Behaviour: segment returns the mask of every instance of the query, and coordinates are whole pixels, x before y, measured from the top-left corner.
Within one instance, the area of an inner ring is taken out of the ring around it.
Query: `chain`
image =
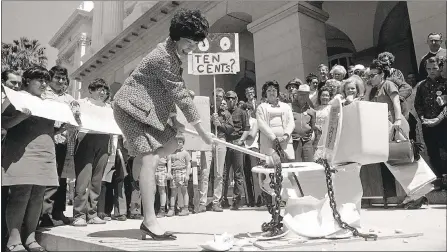
[[[348,230],[352,232],[354,236],[364,238],[365,240],[372,239],[377,240],[378,235],[374,234],[364,234],[359,232],[356,228],[349,225],[345,222],[341,220],[341,217],[338,211],[335,199],[333,186],[332,179],[332,173],[336,173],[336,170],[331,168],[327,160],[328,159],[324,159],[320,158],[315,162],[322,165],[325,169],[326,180],[328,192],[328,194],[330,202],[330,206],[332,210],[333,216],[334,218],[342,229],[344,229]]]
[[[280,214],[281,208],[281,196],[282,182],[283,180],[281,163],[283,161],[287,161],[285,153],[281,147],[278,139],[275,139],[273,145],[276,152],[272,155],[274,159],[280,159],[281,162],[275,162],[274,173],[275,174],[269,173],[270,182],[269,184],[270,188],[274,190],[274,194],[275,195],[271,196],[263,192],[262,195],[263,199],[264,199],[268,209],[268,211],[272,216],[271,222],[262,223],[262,232],[270,232],[270,236],[276,236],[282,233],[282,229],[283,225],[282,222],[283,218]]]

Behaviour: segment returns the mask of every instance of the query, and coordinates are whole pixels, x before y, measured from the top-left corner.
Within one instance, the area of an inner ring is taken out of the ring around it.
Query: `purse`
[[[391,165],[395,165],[409,163],[413,163],[414,161],[414,157],[413,144],[410,139],[406,135],[400,127],[399,130],[394,129],[393,136],[390,142],[389,143],[389,152],[388,163]],[[403,140],[396,138],[396,134],[399,134],[397,133],[401,133],[404,139]]]

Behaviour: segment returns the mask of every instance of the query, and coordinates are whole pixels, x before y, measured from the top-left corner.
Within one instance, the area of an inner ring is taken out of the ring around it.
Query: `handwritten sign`
[[[195,96],[194,101],[195,104],[200,116],[202,125],[206,132],[211,132],[210,111],[210,106],[209,97],[201,96]],[[199,136],[194,136],[190,134],[184,134],[185,140],[184,149],[190,151],[211,151],[211,146],[206,144],[202,140]],[[177,106],[177,117],[178,121],[185,125],[187,129],[193,130],[195,131],[194,127],[188,123],[185,117],[179,108]]]
[[[188,55],[188,74],[199,75],[235,74],[240,71],[239,52],[239,41],[237,33],[211,33],[204,41],[199,43],[198,48]]]
[[[23,111],[24,107],[30,110],[32,115],[35,116],[70,124],[75,126],[79,126],[78,125],[69,106],[67,104],[58,102],[53,100],[46,100],[32,95],[24,91],[15,91],[5,86],[4,88],[6,95],[16,110]]]

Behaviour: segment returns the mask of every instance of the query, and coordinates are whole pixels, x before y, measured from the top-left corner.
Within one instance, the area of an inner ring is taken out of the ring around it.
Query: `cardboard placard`
[[[206,132],[211,132],[210,111],[210,104],[209,97],[201,96],[195,96],[193,101],[200,115],[201,121],[202,126]],[[184,134],[185,140],[184,149],[190,151],[211,151],[211,146],[203,142],[199,136],[195,136],[190,134]],[[194,127],[188,123],[184,115],[177,106],[177,120],[186,126],[186,128],[195,131]]]
[[[119,135],[123,135],[120,129],[116,123],[113,113],[113,109],[109,107],[102,107],[87,103],[81,100],[79,101],[80,107],[82,127],[81,129],[90,131],[94,131],[104,133],[114,134]],[[91,132],[89,133],[95,133]]]
[[[198,48],[188,55],[188,74],[200,75],[235,74],[240,71],[239,52],[239,41],[237,33],[211,33],[204,41],[199,43]]]
[[[52,100],[46,100],[32,95],[26,92],[15,91],[9,88],[4,86],[5,93],[11,103],[17,110],[21,111],[25,108],[29,109],[34,117],[35,116],[70,124],[75,126],[79,126],[78,125],[68,104],[59,102]]]

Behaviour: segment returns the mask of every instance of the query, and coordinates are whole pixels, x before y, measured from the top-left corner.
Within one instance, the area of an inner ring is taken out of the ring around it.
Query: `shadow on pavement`
[[[442,205],[444,206],[430,206],[431,209],[447,209],[447,205]]]
[[[102,238],[109,237],[117,237],[122,238],[137,239],[141,239],[141,233],[139,229],[129,229],[125,230],[111,230],[95,232],[88,235],[88,237],[104,237]]]
[[[88,235],[88,237],[93,237],[112,238],[116,237],[118,238],[139,239],[141,239],[141,233],[139,229],[128,229],[126,230],[111,230],[95,232]],[[178,234],[183,235],[207,235],[212,236],[215,234],[211,233],[206,233],[186,232],[179,232],[171,231],[171,233],[178,235]]]

